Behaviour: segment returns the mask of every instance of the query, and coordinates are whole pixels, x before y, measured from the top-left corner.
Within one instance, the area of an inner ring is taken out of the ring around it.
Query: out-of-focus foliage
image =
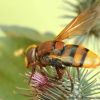
[[[28,28],[16,26],[0,26],[1,31],[6,35],[2,37],[0,37],[0,99],[5,100],[19,100],[17,99],[25,100],[25,98],[19,94],[18,94],[20,90],[16,90],[16,87],[25,87],[25,83],[27,87],[27,84],[22,80],[25,78],[20,75],[20,74],[24,74],[26,68],[23,67],[25,67],[24,60],[24,56],[23,51],[30,45],[35,43],[36,44],[40,42],[42,42],[49,39],[53,39],[54,35],[48,33],[48,34],[41,35],[38,31]]]
[[[0,26],[1,30],[8,36],[12,37],[13,38],[14,37],[28,39],[30,41],[31,39],[33,45],[33,42],[39,42],[37,43],[42,42],[48,40],[52,40],[54,36],[53,34],[48,32],[49,33],[42,34],[44,35],[41,34],[36,30],[30,28],[15,26]]]

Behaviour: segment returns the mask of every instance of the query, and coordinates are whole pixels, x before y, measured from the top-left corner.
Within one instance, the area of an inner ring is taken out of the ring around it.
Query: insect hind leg
[[[78,81],[80,81],[80,72],[79,68],[76,68],[77,70]]]
[[[56,69],[58,77],[55,79],[59,79],[57,80],[62,79],[64,73],[65,73],[70,81],[71,85],[71,93],[73,90],[74,86],[72,77],[67,69],[66,68],[66,71],[64,67],[56,67]]]
[[[70,81],[71,83],[71,93],[73,90],[74,86],[73,79],[67,68],[66,67],[66,72],[65,73]]]

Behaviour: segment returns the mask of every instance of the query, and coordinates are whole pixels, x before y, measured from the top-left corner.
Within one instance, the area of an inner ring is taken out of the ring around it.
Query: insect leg
[[[33,65],[32,69],[31,76],[30,76],[28,84],[30,84],[30,83],[35,72],[35,67]]]
[[[77,70],[78,81],[80,81],[80,73],[79,68],[76,68]]]
[[[68,77],[71,83],[71,91],[73,91],[74,86],[72,77],[69,72],[67,68],[66,67],[66,72],[65,73]]]
[[[56,71],[58,76],[57,79],[62,79],[62,77],[64,73],[64,71],[65,69],[61,67],[56,67]]]

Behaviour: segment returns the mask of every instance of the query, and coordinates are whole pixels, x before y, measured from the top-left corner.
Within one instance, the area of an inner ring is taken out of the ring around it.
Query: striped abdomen
[[[75,45],[66,45],[66,47],[65,45],[61,51],[60,55],[60,59],[64,62],[65,65],[71,65],[77,67],[78,67],[93,68],[99,66],[100,64],[100,57],[99,57],[93,52],[88,49],[81,46]]]

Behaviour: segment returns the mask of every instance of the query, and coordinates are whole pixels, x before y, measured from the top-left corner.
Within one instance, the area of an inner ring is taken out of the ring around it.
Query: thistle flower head
[[[99,96],[97,96],[100,92],[100,87],[98,83],[95,82],[97,82],[97,78],[96,77],[100,72],[98,72],[95,74],[92,73],[95,72],[91,70],[91,71],[83,69],[80,70],[80,76],[79,74],[80,80],[78,79],[78,75],[76,69],[72,68],[68,69],[68,70],[70,73],[73,79],[73,91],[71,91],[71,83],[69,79],[67,77],[65,73],[63,77],[61,80],[54,80],[56,79],[48,75],[46,71],[48,70],[45,67],[45,71],[41,73],[41,71],[35,72],[35,73],[32,77],[30,85],[30,88],[31,94],[28,95],[32,98],[30,99],[34,100],[36,97],[39,98],[35,100],[41,100],[39,99],[46,100],[67,100],[65,99],[72,100],[79,100],[83,98],[84,99],[96,98],[95,97],[96,95],[99,99]],[[31,75],[31,73],[29,73],[25,75],[29,78],[27,79],[29,79]],[[50,70],[52,69],[50,66]],[[98,89],[97,87],[98,85]]]
[[[46,77],[48,76],[43,73],[35,72],[36,73],[32,76],[31,81],[31,85],[30,83],[31,86],[36,88],[40,90],[45,90],[45,88],[48,88],[53,86],[55,85],[51,82],[50,82],[48,77]],[[29,74],[29,76],[30,76],[30,75]]]

